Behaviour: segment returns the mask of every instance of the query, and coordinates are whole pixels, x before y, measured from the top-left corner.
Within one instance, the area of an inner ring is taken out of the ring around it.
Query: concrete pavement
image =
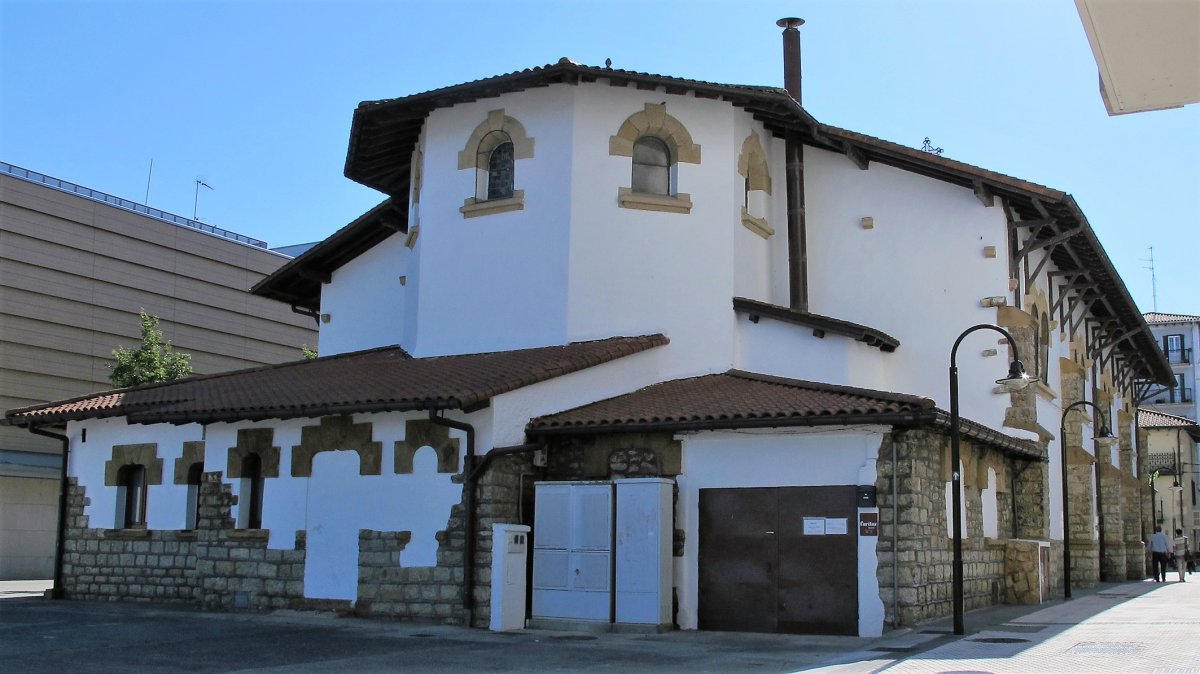
[[[315,671],[319,670],[460,672],[469,671],[772,672],[815,671],[840,674],[864,672],[1140,672],[1200,674],[1200,574],[1188,582],[1107,584],[1040,607],[1002,606],[966,614],[967,636],[954,637],[947,619],[873,639],[710,632],[675,632],[663,634],[589,634],[532,630],[501,634],[455,627],[344,618],[327,613],[276,612],[271,614],[214,613],[139,603],[60,602],[41,599],[34,587],[23,597],[13,585],[0,586],[0,668],[7,672],[116,671]]]

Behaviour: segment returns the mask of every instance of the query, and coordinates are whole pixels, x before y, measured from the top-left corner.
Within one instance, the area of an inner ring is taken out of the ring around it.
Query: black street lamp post
[[[990,324],[980,324],[971,327],[958,336],[952,347],[949,371],[950,387],[952,495],[953,555],[952,578],[954,634],[961,635],[965,633],[964,618],[964,604],[961,499],[961,470],[959,396],[956,357],[958,347],[966,336],[978,330],[993,330],[1003,335],[1011,347],[1014,359],[1010,364],[1008,376],[995,382],[1010,390],[1021,390],[1033,382],[1027,375],[1021,362],[1015,340],[1006,330]]]
[[[1060,421],[1060,432],[1059,437],[1061,460],[1061,479],[1064,550],[1063,554],[1064,574],[1064,598],[1071,598],[1071,572],[1072,568],[1070,542],[1069,504],[1068,489],[1068,464],[1067,445],[1065,439],[1065,420],[1071,410],[1083,406],[1091,406],[1096,412],[1100,423],[1099,432],[1094,438],[1097,447],[1108,449],[1119,440],[1112,435],[1106,422],[1104,414],[1100,407],[1091,402],[1084,400],[1080,400],[1069,405],[1063,409]]]

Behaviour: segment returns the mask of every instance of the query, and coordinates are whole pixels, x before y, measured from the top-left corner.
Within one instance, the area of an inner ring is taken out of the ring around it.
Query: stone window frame
[[[371,422],[355,423],[350,415],[322,416],[316,425],[302,426],[301,431],[301,444],[292,446],[290,471],[292,477],[311,477],[313,460],[316,454],[325,451],[354,451],[359,455],[360,463],[359,475],[380,475],[382,460],[382,442],[373,440],[373,426]]]
[[[163,467],[163,460],[157,456],[157,443],[141,443],[137,444],[113,445],[110,460],[105,462],[104,485],[117,488],[115,503],[115,528],[146,529],[148,520],[148,487],[162,485]],[[135,517],[133,522],[127,521],[129,484],[123,484],[128,481],[127,470],[129,466],[140,466],[142,478],[139,488],[141,497],[139,505],[140,517]]]
[[[644,103],[644,109],[631,115],[621,124],[616,135],[610,136],[609,149],[610,156],[629,157],[631,162],[630,178],[632,182],[632,162],[634,145],[640,139],[647,136],[658,138],[666,144],[670,155],[670,193],[666,195],[637,192],[630,186],[618,187],[618,206],[623,208],[685,214],[690,213],[692,206],[690,194],[678,192],[678,165],[682,163],[701,164],[701,147],[693,142],[690,132],[680,121],[666,112],[666,102],[660,103]]]
[[[226,479],[239,479],[239,500],[236,529],[261,530],[266,478],[278,478],[281,448],[273,445],[274,428],[243,428],[237,430],[237,444],[227,450]],[[247,466],[252,466],[251,457],[257,457],[257,470],[252,474],[247,474]]]
[[[744,189],[741,210],[741,221],[742,225],[762,238],[767,239],[776,233],[769,223],[767,213],[771,191],[771,179],[766,154],[759,135],[756,131],[752,131],[743,142],[737,165],[738,174],[743,178]],[[754,191],[761,193],[753,196]]]
[[[185,512],[185,529],[192,530],[197,528],[199,504],[199,489],[202,479],[204,465],[205,441],[185,441],[181,456],[175,460],[173,471],[173,482],[177,485],[186,485],[187,490]]]
[[[506,115],[504,109],[488,111],[486,118],[472,132],[458,156],[458,170],[475,169],[476,196],[466,198],[460,210],[464,218],[469,218],[524,209],[524,190],[516,189],[516,161],[534,157],[534,139],[529,138],[523,126],[518,120]],[[513,190],[510,198],[488,199],[487,191],[489,175],[489,162],[493,151],[504,142],[511,142],[513,147]]]

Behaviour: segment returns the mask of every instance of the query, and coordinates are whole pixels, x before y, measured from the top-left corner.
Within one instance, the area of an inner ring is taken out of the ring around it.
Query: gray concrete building
[[[295,313],[285,304],[248,294],[248,288],[292,258],[268,249],[265,242],[0,162],[0,410],[78,396],[110,388],[108,367],[115,347],[137,348],[140,339],[138,313],[141,309],[160,318],[160,328],[177,351],[191,354],[194,373],[205,374],[301,359],[303,346],[316,347],[317,334],[313,318]],[[59,443],[18,428],[0,426],[0,579],[47,578],[52,575],[61,460]]]

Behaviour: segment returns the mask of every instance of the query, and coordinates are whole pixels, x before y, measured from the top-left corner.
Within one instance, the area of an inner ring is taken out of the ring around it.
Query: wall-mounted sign
[[[826,519],[822,517],[804,517],[803,522],[803,535],[826,535]]]
[[[848,518],[826,518],[825,523],[825,533],[828,535],[844,535],[848,534]]]
[[[859,536],[878,536],[878,512],[865,512],[859,514]]]

